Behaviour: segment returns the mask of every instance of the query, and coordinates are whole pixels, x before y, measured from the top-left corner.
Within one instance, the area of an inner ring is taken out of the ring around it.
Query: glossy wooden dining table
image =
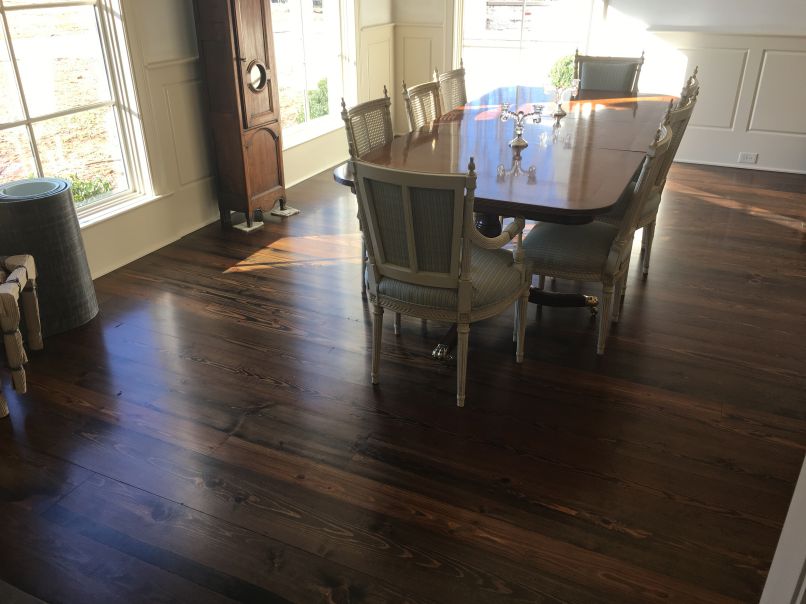
[[[362,156],[361,160],[395,169],[431,173],[466,173],[470,157],[474,158],[477,175],[474,210],[481,216],[476,225],[485,235],[494,236],[501,232],[499,216],[516,216],[536,220],[569,224],[583,224],[606,212],[618,201],[637,173],[673,96],[640,94],[626,96],[620,93],[588,90],[564,105],[567,114],[558,120],[552,117],[555,105],[541,88],[509,87],[496,89],[463,107],[453,109],[431,124],[394,139],[391,143]],[[526,122],[523,135],[529,146],[519,149],[512,149],[508,143],[514,136],[514,122],[500,120],[504,103],[513,111],[532,112],[535,104],[544,104],[544,112],[540,123]],[[595,310],[597,298],[581,294],[555,294],[533,289],[529,300],[541,305],[564,306],[588,306]],[[451,330],[434,349],[434,356],[443,360],[449,354],[454,336]],[[342,184],[354,186],[348,162],[336,168],[334,178]]]
[[[432,124],[396,138],[388,145],[366,154],[362,159],[371,163],[402,170],[436,173],[465,173],[470,157],[474,158],[477,174],[475,211],[500,216],[520,216],[530,219],[573,224],[589,222],[615,204],[637,172],[672,97],[664,95],[641,94],[629,96],[608,92],[586,91],[584,97],[564,104],[568,115],[558,120],[551,117],[554,105],[542,89],[526,87],[498,88],[463,107],[454,109]],[[501,106],[510,102],[510,110],[530,112],[534,103],[544,103],[544,114],[540,124],[526,123],[523,135],[529,145],[518,153],[507,145],[514,135],[513,121],[501,122]],[[351,175],[345,170],[339,181],[351,185]]]

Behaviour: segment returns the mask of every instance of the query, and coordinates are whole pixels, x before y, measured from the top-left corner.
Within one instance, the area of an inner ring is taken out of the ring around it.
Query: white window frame
[[[356,21],[355,0],[339,0],[340,38],[339,58],[341,90],[337,91],[329,91],[329,103],[331,110],[327,115],[292,126],[283,128],[283,150],[289,149],[330,133],[343,127],[343,123],[340,113],[340,100],[343,96],[349,103],[353,103],[357,95],[356,36]]]
[[[77,209],[79,220],[82,226],[96,222],[154,197],[145,146],[142,123],[137,103],[132,70],[125,33],[121,0],[78,0],[58,1],[47,4],[24,4],[7,6],[0,0],[0,15],[15,79],[18,87],[23,119],[2,124],[2,129],[23,126],[27,129],[37,173],[43,173],[33,125],[50,119],[77,114],[93,109],[111,107],[115,115],[122,158],[128,183],[126,190],[102,196],[96,201]],[[80,106],[31,118],[8,24],[7,13],[25,10],[69,8],[79,6],[93,6],[110,90],[110,100]]]

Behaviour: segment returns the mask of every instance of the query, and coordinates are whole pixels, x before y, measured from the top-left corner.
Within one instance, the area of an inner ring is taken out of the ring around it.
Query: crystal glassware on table
[[[555,87],[555,100],[556,108],[553,117],[558,119],[567,115],[567,113],[562,107],[564,96],[566,92],[569,92],[569,102],[571,97],[576,96],[578,93],[579,79],[572,79],[570,85],[565,87]]]

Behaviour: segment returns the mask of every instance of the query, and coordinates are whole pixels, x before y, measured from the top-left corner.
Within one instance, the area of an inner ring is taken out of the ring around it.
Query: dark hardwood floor
[[[632,270],[621,322],[613,328],[604,358],[595,356],[595,326],[584,309],[530,309],[525,363],[515,365],[510,314],[472,326],[467,407],[455,407],[455,368],[434,363],[428,354],[444,326],[404,318],[401,337],[394,337],[387,313],[379,387],[369,385],[370,314],[359,293],[359,241],[354,198],[325,173],[289,190],[289,203],[303,212],[248,235],[208,227],[96,281],[101,315],[84,327],[49,339],[28,365],[29,393],[17,396],[3,379],[12,414],[0,426],[0,580],[48,602],[485,602],[756,602],[760,595],[806,447],[804,344],[806,340],[806,176],[675,165],[664,195],[648,280]]]

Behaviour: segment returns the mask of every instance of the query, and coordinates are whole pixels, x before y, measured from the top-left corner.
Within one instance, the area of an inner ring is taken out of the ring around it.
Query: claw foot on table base
[[[437,360],[449,362],[455,360],[453,352],[457,340],[456,333],[456,326],[454,323],[442,337],[439,342],[432,351],[432,357]]]

